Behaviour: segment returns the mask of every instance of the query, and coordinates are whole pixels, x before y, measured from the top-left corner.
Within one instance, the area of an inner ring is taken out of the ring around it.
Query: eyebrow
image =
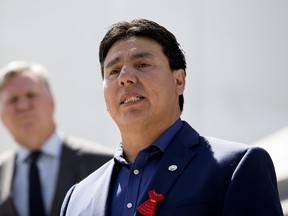
[[[142,53],[137,53],[132,55],[132,59],[138,59],[140,58],[154,56],[149,52],[140,52]],[[107,64],[105,67],[106,68],[108,68],[114,65],[120,61],[121,57],[119,57],[121,56],[117,57],[109,62]]]
[[[114,65],[118,62],[120,61],[120,57],[116,57],[116,58],[112,60],[106,64],[105,68],[108,68]]]

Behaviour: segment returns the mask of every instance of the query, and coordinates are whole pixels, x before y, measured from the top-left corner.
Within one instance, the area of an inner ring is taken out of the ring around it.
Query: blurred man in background
[[[0,113],[3,124],[11,134],[18,145],[16,150],[7,151],[0,156],[0,215],[3,216],[34,216],[50,215],[53,216],[59,215],[62,201],[68,189],[77,182],[81,180],[107,161],[112,158],[112,151],[104,146],[84,140],[68,136],[57,127],[54,119],[55,103],[49,83],[46,69],[40,64],[20,61],[16,61],[9,64],[1,70],[0,79]]]

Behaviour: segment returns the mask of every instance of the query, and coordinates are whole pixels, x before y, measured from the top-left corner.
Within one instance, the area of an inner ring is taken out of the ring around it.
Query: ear
[[[186,78],[185,71],[182,69],[177,69],[179,70],[174,70],[173,73],[176,86],[176,90],[178,95],[182,95],[184,91],[186,82]]]

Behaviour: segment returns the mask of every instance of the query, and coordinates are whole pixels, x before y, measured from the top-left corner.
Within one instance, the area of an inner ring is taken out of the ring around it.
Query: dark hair
[[[164,54],[168,59],[171,70],[175,70],[182,69],[186,72],[186,62],[184,53],[179,44],[176,38],[172,33],[162,26],[152,21],[144,19],[135,19],[130,22],[119,22],[112,25],[102,40],[99,49],[99,60],[100,60],[102,79],[104,76],[104,61],[106,57],[108,52],[115,42],[123,39],[127,39],[131,37],[138,36],[147,37],[153,39],[161,45]],[[179,102],[180,110],[182,113],[184,103],[184,99],[183,95],[179,95]]]

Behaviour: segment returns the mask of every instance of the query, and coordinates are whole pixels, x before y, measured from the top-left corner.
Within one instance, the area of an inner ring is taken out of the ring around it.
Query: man
[[[70,187],[84,178],[110,159],[112,155],[109,149],[94,143],[76,138],[69,137],[57,128],[53,117],[55,108],[53,96],[48,81],[47,72],[41,64],[17,61],[12,62],[2,69],[0,76],[0,113],[2,121],[19,146],[16,151],[12,150],[2,154],[0,157],[0,216],[17,216],[48,215],[55,216],[60,214],[60,208],[66,193]],[[32,200],[35,194],[36,200]]]
[[[133,216],[131,215],[196,216],[270,216],[283,215],[278,194],[276,178],[272,161],[267,152],[262,149],[242,144],[201,136],[186,122],[181,120],[180,116],[183,108],[183,94],[185,86],[186,64],[184,55],[174,35],[166,29],[154,22],[143,19],[138,19],[131,22],[122,22],[114,24],[104,37],[100,45],[99,55],[103,79],[104,93],[108,112],[119,127],[122,140],[113,160],[107,163],[81,182],[70,189],[62,206],[61,215]]]

